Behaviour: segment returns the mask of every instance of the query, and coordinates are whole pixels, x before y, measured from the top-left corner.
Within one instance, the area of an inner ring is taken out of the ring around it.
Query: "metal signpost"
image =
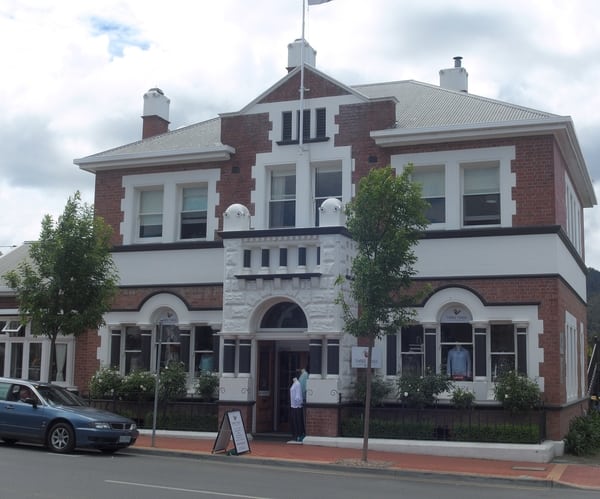
[[[156,372],[154,396],[153,420],[152,429],[151,447],[155,447],[155,438],[157,422],[158,401],[159,395],[160,371],[160,364],[163,335],[163,327],[166,325],[173,325],[177,324],[176,317],[169,313],[166,318],[164,317],[159,320],[159,330],[157,347],[156,368]]]

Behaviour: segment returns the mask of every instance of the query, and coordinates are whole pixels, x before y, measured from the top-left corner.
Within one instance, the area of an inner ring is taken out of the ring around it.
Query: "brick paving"
[[[250,452],[236,457],[251,460],[269,460],[373,468],[382,468],[393,471],[446,474],[479,477],[526,480],[542,483],[566,485],[585,489],[600,490],[600,464],[581,464],[564,462],[536,463],[521,461],[511,461],[437,456],[368,450],[368,463],[362,463],[360,449],[341,448],[315,445],[291,444],[281,440],[255,440],[250,440]],[[134,449],[206,455],[213,455],[214,438],[204,438],[155,434],[153,446],[151,434],[142,433],[135,444]],[[234,446],[232,441],[227,450],[233,450]]]

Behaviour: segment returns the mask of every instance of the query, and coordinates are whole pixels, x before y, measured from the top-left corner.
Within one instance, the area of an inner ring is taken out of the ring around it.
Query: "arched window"
[[[284,328],[295,329],[307,329],[307,322],[305,314],[297,304],[290,302],[279,302],[271,307],[264,315],[261,321],[260,326],[261,329],[280,329]]]

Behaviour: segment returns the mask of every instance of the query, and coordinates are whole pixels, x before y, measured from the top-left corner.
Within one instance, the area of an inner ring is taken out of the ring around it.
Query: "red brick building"
[[[101,365],[117,365],[123,374],[138,368],[153,369],[158,332],[163,329],[162,362],[178,358],[189,368],[190,390],[200,369],[218,371],[220,407],[241,407],[251,432],[284,432],[288,430],[287,412],[290,380],[300,367],[308,367],[307,416],[309,435],[336,435],[338,403],[351,397],[358,369],[352,355],[357,339],[344,334],[335,279],[349,272],[354,247],[344,227],[343,206],[352,198],[359,179],[372,169],[389,165],[400,171],[410,162],[431,206],[427,214],[431,224],[417,247],[416,286],[429,284],[431,292],[416,309],[417,323],[378,343],[377,373],[391,380],[402,373],[444,370],[453,376],[457,385],[473,391],[479,404],[494,404],[494,382],[500,371],[513,368],[535,380],[543,390],[550,439],[562,439],[572,415],[581,413],[585,401],[586,269],[584,258],[583,210],[597,203],[571,119],[467,93],[467,72],[457,57],[454,67],[440,71],[440,87],[410,80],[349,87],[315,68],[315,51],[297,41],[289,46],[289,69],[282,79],[239,111],[224,113],[213,119],[169,132],[169,100],[159,88],[144,94],[143,140],[74,161],[96,177],[95,209],[114,229],[114,258],[120,271],[121,291],[102,329],[78,340],[72,356],[72,383],[83,390],[93,371]]]

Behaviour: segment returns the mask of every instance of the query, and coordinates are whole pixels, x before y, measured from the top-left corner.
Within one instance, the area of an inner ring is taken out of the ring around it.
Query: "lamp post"
[[[166,317],[162,317],[159,321],[159,330],[157,346],[157,352],[155,365],[156,371],[155,385],[154,394],[153,415],[151,446],[155,447],[155,438],[157,422],[158,401],[159,395],[160,373],[160,364],[162,344],[163,334],[163,329],[165,325],[173,325],[177,323],[176,317],[171,313],[167,313]]]

